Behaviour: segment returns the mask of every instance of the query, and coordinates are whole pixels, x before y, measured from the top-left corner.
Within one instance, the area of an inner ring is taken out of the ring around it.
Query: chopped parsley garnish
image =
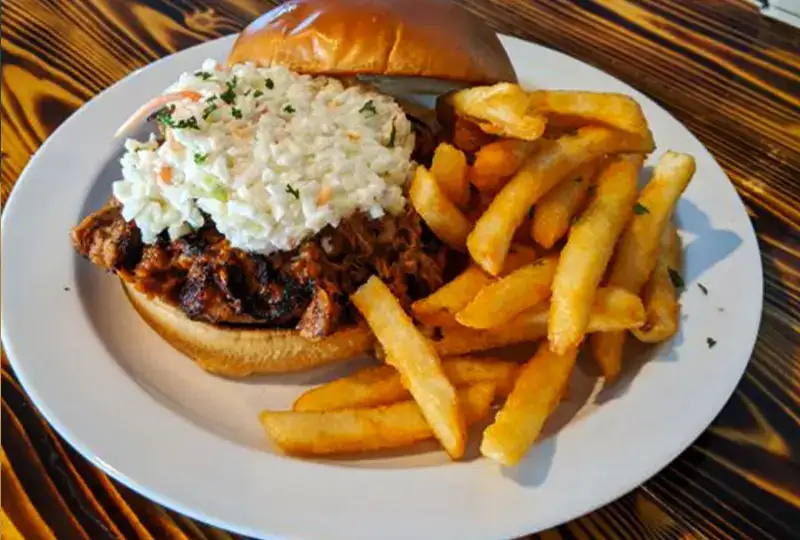
[[[297,199],[299,199],[300,194],[299,190],[295,189],[291,185],[287,185],[285,189],[287,193],[288,193],[293,196]]]
[[[396,127],[393,122],[389,140],[387,146],[390,148],[394,148],[395,144],[396,134]]]
[[[271,89],[270,90],[274,88],[274,83],[271,78],[267,78],[265,81],[265,85],[267,89]]]
[[[284,105],[283,111],[289,114],[292,114],[296,112],[295,108],[291,105],[286,105],[285,107]]]
[[[237,76],[234,76],[231,81],[226,81],[227,90],[219,96],[221,100],[230,105],[232,105],[235,101],[236,96],[235,89],[238,82]]]
[[[637,215],[641,215],[648,214],[650,213],[649,209],[645,206],[639,203],[636,203],[633,208],[634,213]]]
[[[717,343],[718,342],[714,339],[710,337],[709,336],[706,340],[707,344],[709,349],[713,348]]]
[[[243,93],[243,96],[247,96],[252,92],[252,88],[250,89],[249,89]]]
[[[263,92],[260,90],[256,90],[253,95],[255,99],[256,98],[263,96]]]
[[[231,112],[232,116],[236,119],[241,119],[243,115],[242,114],[241,110],[234,107],[231,110]]]
[[[206,106],[202,113],[202,118],[205,120],[216,110],[218,109],[218,105],[215,103],[210,103],[210,104]]]
[[[528,217],[529,219],[533,219],[535,214],[535,206],[531,206],[529,210],[528,211]]]
[[[683,289],[685,286],[684,280],[678,271],[672,268],[668,268],[668,273],[673,285],[676,289]]]
[[[703,284],[698,282],[698,284],[697,282],[698,287],[704,295],[708,295],[708,289]]]
[[[175,110],[175,106],[171,104],[171,106],[163,108],[156,112],[154,116],[157,121],[165,126],[174,128],[175,129],[193,129],[198,130],[200,129],[196,118],[192,116],[182,120],[176,121],[172,116]]]
[[[358,111],[359,113],[363,113],[368,112],[372,114],[377,114],[377,111],[374,105],[373,100],[369,100],[364,103],[364,104]]]
[[[206,153],[194,153],[193,158],[195,163],[198,164],[202,164],[206,162],[208,158],[208,154]]]
[[[206,99],[206,103],[211,103],[217,100],[218,98],[218,96],[216,95],[212,95]]]
[[[573,216],[570,221],[570,225],[573,226],[580,222],[581,216],[580,214],[577,214]]]
[[[204,80],[208,80],[213,76],[212,73],[204,71],[199,71],[195,73],[195,77],[196,76]]]

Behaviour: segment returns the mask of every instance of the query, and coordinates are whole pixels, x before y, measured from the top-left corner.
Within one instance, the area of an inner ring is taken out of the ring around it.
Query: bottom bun
[[[298,371],[324,364],[348,359],[369,352],[374,344],[374,337],[368,329],[362,326],[354,326],[342,329],[319,340],[308,340],[292,330],[216,326],[208,323],[190,320],[182,311],[157,299],[150,298],[138,291],[130,284],[123,281],[123,287],[131,303],[144,320],[163,338],[174,347],[192,359],[204,369],[215,374],[233,377],[242,377],[255,374],[280,373]]]

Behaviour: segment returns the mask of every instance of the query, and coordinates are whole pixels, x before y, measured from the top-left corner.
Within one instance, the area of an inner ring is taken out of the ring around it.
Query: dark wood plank
[[[697,538],[800,538],[800,337],[800,231],[800,31],[764,18],[745,0],[577,1],[461,0],[462,4],[501,31],[560,50],[607,71],[651,96],[685,123],[712,152],[730,176],[746,204],[759,237],[765,274],[765,311],[753,359],[740,386],[712,427],[666,470],[626,497],[574,522],[541,535],[545,538]],[[163,56],[205,40],[235,32],[273,3],[255,0],[41,0],[8,0],[2,4],[2,152],[0,201],[4,204],[25,164],[50,133],[80,105],[133,70]],[[32,538],[232,538],[227,534],[154,505],[96,470],[59,438],[34,409],[3,358],[2,533]]]

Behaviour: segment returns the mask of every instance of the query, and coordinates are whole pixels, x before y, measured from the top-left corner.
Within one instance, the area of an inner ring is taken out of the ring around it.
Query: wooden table
[[[578,1],[552,0],[462,0],[463,4],[500,31],[558,49],[609,72],[651,96],[686,124],[712,152],[735,184],[753,220],[760,241],[766,291],[762,325],[751,363],[735,394],[710,429],[662,473],[613,504],[546,534],[542,538],[628,537],[633,538],[800,538],[800,232],[800,31],[765,18],[745,0]],[[2,6],[2,203],[33,153],[62,121],[101,90],[155,59],[206,40],[235,32],[272,5],[260,0],[7,0]],[[2,377],[2,531],[5,538],[173,538],[229,538],[228,534],[151,503],[98,471],[72,449],[40,417],[4,359]]]

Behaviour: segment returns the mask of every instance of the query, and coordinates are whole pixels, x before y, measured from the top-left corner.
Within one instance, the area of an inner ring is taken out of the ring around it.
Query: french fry
[[[634,215],[621,237],[611,269],[609,277],[609,285],[621,287],[638,295],[649,278],[657,259],[660,240],[675,205],[695,172],[695,161],[690,155],[668,151],[657,163],[651,179],[642,192],[634,208]],[[610,332],[592,336],[592,350],[594,358],[607,380],[613,380],[620,372],[626,334],[622,332]]]
[[[463,327],[443,327],[441,338],[433,342],[437,351],[442,357],[460,355],[489,350],[515,344],[536,341],[547,336],[547,322],[550,308],[549,304],[533,308],[519,315],[504,325],[486,330],[479,330]],[[641,300],[638,296],[620,288],[598,288],[586,333],[626,330],[642,326],[645,321],[645,311]]]
[[[430,171],[441,189],[449,199],[459,207],[464,208],[468,204],[470,196],[469,182],[467,178],[468,167],[466,157],[462,151],[447,143],[440,143],[435,150]]]
[[[476,124],[460,116],[455,116],[454,120],[452,141],[454,146],[466,152],[474,152],[483,146],[492,143],[496,137],[485,132]]]
[[[330,411],[344,409],[367,408],[396,403],[411,399],[410,392],[403,386],[399,372],[390,366],[383,365],[364,368],[350,375],[304,392],[293,404],[293,411]],[[452,357],[443,359],[442,366],[447,377],[455,387],[460,388],[478,383],[489,382],[496,385],[496,396],[505,397],[510,392],[519,364],[494,358]]]
[[[464,250],[466,238],[472,228],[472,224],[457,207],[454,203],[447,198],[430,172],[422,166],[418,166],[410,187],[409,196],[412,204],[422,218],[438,238],[455,249]]]
[[[543,341],[536,353],[521,370],[513,389],[506,402],[498,413],[494,421],[484,432],[480,448],[481,454],[506,466],[516,466],[522,459],[536,440],[546,419],[557,406],[567,386],[570,374],[576,361],[577,348],[568,349],[564,354],[557,354],[551,351],[547,343]]]
[[[281,450],[291,455],[327,455],[365,452],[405,446],[434,437],[434,433],[417,403],[412,400],[390,405],[365,409],[350,409],[320,412],[264,411],[259,416],[263,428]],[[480,383],[461,390],[458,395],[467,424],[471,424],[488,415],[495,393],[493,383]]]
[[[517,228],[521,224],[529,210],[539,199],[562,180],[572,174],[581,167],[609,153],[625,151],[647,152],[651,146],[640,138],[602,127],[581,128],[575,135],[568,135],[554,141],[542,141],[540,150],[529,157],[521,168],[497,195],[490,206],[478,221],[467,239],[467,247],[471,256],[485,271],[496,276],[501,269],[512,238]]]
[[[642,155],[620,155],[608,162],[598,174],[595,196],[577,224],[572,228],[565,246],[561,253],[554,279],[549,320],[548,340],[556,353],[563,353],[569,348],[577,346],[582,342],[598,285],[603,277],[618,238],[633,212],[632,208],[637,194],[637,175],[643,163]]]
[[[445,326],[455,324],[455,314],[468,304],[482,288],[492,282],[493,278],[489,276],[481,269],[475,265],[470,265],[465,271],[427,297],[416,301],[411,306],[411,311],[417,320],[427,325],[434,326]]]
[[[529,93],[529,104],[532,110],[536,111],[548,118],[548,121],[558,126],[577,127],[589,124],[601,124],[653,140],[640,105],[631,97],[623,94],[575,91],[534,91]]]
[[[510,177],[517,171],[527,157],[536,148],[536,143],[514,139],[504,139],[484,145],[476,153],[474,163],[470,169],[468,175],[469,180],[480,192],[493,193],[500,190],[506,181]]]
[[[530,231],[531,237],[542,247],[549,249],[567,233],[573,220],[587,201],[593,176],[597,169],[593,163],[579,173],[573,181],[563,181],[544,196],[536,203]]]
[[[387,363],[396,368],[414,399],[442,445],[453,459],[463,456],[466,436],[464,418],[454,389],[444,373],[439,356],[431,342],[422,335],[402,308],[387,286],[377,276],[373,276],[351,296],[351,301],[362,315],[385,350]]]
[[[458,324],[455,318],[457,312],[466,307],[485,286],[493,282],[494,278],[488,275],[476,265],[470,265],[465,271],[427,297],[416,301],[410,306],[415,319],[429,326],[450,326]],[[536,251],[526,246],[512,245],[511,251],[506,259],[505,272],[511,272],[525,265],[533,262],[536,258]]]
[[[529,105],[529,99],[524,90],[516,84],[508,83],[498,83],[491,86],[473,87],[457,91],[446,98],[451,102],[456,113],[469,119],[479,125],[481,129],[487,133],[531,141],[540,138],[544,131],[547,122],[543,116],[528,111]]]
[[[551,292],[551,285],[557,264],[557,259],[554,255],[540,259],[531,264],[521,267],[499,280],[484,287],[467,306],[457,313],[456,320],[464,326],[479,329],[486,329],[502,325],[521,313],[547,299]]]
[[[649,280],[643,290],[643,301],[645,306],[646,316],[645,324],[640,328],[631,330],[636,338],[642,342],[653,343],[664,341],[672,337],[678,330],[679,312],[678,294],[670,272],[680,272],[682,255],[681,250],[681,242],[674,223],[669,223],[661,237],[661,245],[658,260]]]

